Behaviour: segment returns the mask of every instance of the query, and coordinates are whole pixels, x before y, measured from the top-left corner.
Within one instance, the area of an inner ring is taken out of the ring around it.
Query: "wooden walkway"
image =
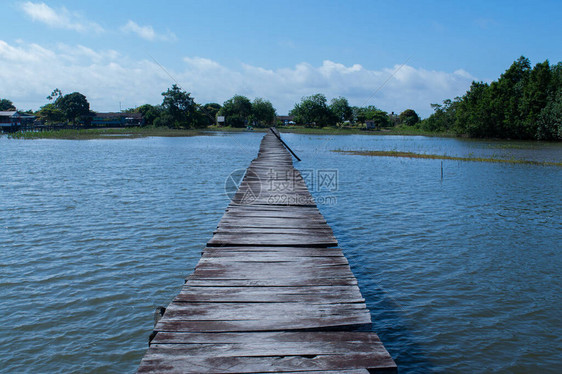
[[[258,156],[250,165],[238,190],[202,255],[201,259],[180,293],[170,304],[155,327],[149,347],[138,369],[138,373],[337,373],[354,374],[374,372],[396,372],[396,365],[375,333],[370,332],[371,318],[350,268],[330,228],[316,206],[301,175],[293,166],[291,155],[271,132],[262,139]]]

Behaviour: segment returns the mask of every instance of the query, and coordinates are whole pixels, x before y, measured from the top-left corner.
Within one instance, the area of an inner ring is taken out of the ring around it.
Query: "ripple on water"
[[[319,205],[351,264],[373,318],[373,326],[404,373],[451,372],[560,372],[561,300],[561,176],[559,168],[458,162],[444,162],[444,180],[440,175],[440,161],[361,157],[330,153],[330,149],[351,148],[399,150],[464,156],[469,152],[490,152],[489,143],[415,137],[342,136],[338,137],[286,135],[288,142],[304,161],[296,165],[302,169],[338,171],[338,191],[327,191],[311,185],[314,194],[337,197],[337,204]],[[223,182],[232,170],[246,167],[257,152],[261,134],[234,134],[225,136],[164,139],[160,138],[82,142],[66,141],[9,141],[0,138],[0,152],[3,163],[0,179],[0,306],[9,325],[3,324],[0,342],[0,361],[8,372],[91,373],[134,372],[146,348],[155,306],[167,305],[182,287],[184,278],[197,262],[228,202],[223,192]],[[561,151],[548,146],[549,158],[560,157]]]

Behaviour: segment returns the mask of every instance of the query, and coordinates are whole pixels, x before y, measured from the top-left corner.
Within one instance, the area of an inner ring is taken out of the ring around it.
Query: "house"
[[[136,112],[132,113],[114,112],[110,112],[106,113],[95,113],[92,119],[91,126],[94,127],[120,127],[137,126],[141,126],[144,124],[144,120],[142,114]]]
[[[23,126],[28,126],[32,124],[35,119],[35,116],[19,112],[20,111],[0,111],[0,129],[3,131],[15,131],[19,130]]]
[[[277,120],[283,123],[283,125],[288,126],[286,125],[291,125],[295,124],[294,120],[294,116],[286,115],[288,116],[277,116]]]

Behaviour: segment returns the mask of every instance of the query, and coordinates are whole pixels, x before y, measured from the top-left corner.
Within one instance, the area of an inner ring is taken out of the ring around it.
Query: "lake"
[[[422,159],[359,156],[335,153],[331,150],[390,150],[467,157],[492,157],[554,162],[562,162],[562,143],[483,141],[405,136],[343,136],[283,134],[283,138],[304,161],[297,162],[350,263],[372,315],[374,329],[396,361],[401,373],[454,372],[559,373],[562,369],[562,295],[562,167]],[[0,139],[0,306],[3,318],[0,327],[0,371],[23,373],[133,373],[146,349],[156,306],[166,306],[182,287],[184,278],[192,271],[229,201],[223,187],[230,173],[247,167],[257,153],[263,133],[210,133],[206,136],[179,138],[111,139],[85,141]]]

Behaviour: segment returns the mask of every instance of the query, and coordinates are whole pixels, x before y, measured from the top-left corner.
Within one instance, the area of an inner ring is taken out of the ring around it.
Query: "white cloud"
[[[200,103],[211,102],[221,103],[236,94],[246,95],[251,99],[258,97],[269,99],[277,109],[279,114],[286,114],[302,97],[317,93],[324,93],[329,99],[339,96],[347,97],[351,105],[363,106],[374,105],[384,110],[398,113],[410,107],[425,117],[431,113],[430,104],[461,95],[468,89],[475,78],[462,69],[453,72],[433,71],[406,65],[398,70],[399,66],[378,70],[370,70],[358,64],[348,66],[332,61],[324,61],[319,67],[305,62],[293,66],[274,70],[245,64],[234,68],[225,66],[213,60],[199,57],[183,57],[183,67],[165,72],[157,63],[147,60],[134,60],[113,50],[94,50],[85,46],[60,44],[53,48],[21,42],[11,45],[0,39],[0,81],[2,85],[2,96],[11,100],[21,109],[37,109],[46,103],[45,98],[56,86],[66,93],[78,91],[86,95],[93,110],[104,111],[118,110],[120,101],[126,107],[138,106],[145,103],[160,104],[162,100],[161,93],[174,83],[168,73]]]
[[[21,4],[21,10],[34,21],[43,23],[51,27],[74,30],[80,32],[93,32],[100,33],[105,30],[97,23],[89,21],[79,14],[75,12],[71,12],[64,7],[56,10],[43,3],[34,3],[29,1]]]
[[[127,33],[133,33],[146,40],[151,41],[155,41],[159,40],[164,41],[173,41],[177,39],[174,33],[169,32],[166,34],[160,34],[155,32],[152,26],[140,26],[135,21],[129,20],[122,28],[121,26],[121,31]]]

